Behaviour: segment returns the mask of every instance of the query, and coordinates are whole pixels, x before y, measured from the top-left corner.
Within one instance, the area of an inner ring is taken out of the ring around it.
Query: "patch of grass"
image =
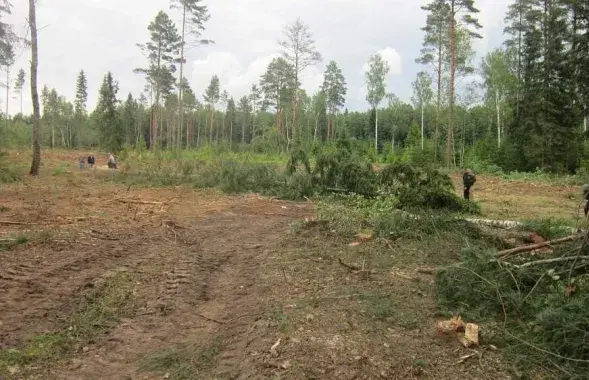
[[[67,163],[62,162],[59,166],[53,168],[51,172],[52,176],[57,176],[62,175],[68,173],[69,169],[69,164]]]
[[[284,333],[288,333],[294,330],[294,327],[290,317],[283,312],[283,306],[278,306],[273,309],[270,313],[270,320],[273,326],[277,328],[280,332]]]
[[[518,227],[519,230],[526,231],[532,231],[549,240],[555,239],[567,236],[571,234],[571,227],[575,227],[573,221],[565,219],[549,218],[545,218],[543,219],[535,219],[523,221],[522,226]]]
[[[214,367],[218,356],[222,350],[221,340],[218,336],[212,343],[206,346],[186,345],[161,351],[151,355],[143,359],[141,369],[159,373],[164,373],[168,375],[167,379],[174,380],[190,380],[202,378],[202,372]]]
[[[367,315],[367,316],[392,323],[406,329],[413,329],[423,324],[425,317],[426,308],[419,303],[410,302],[408,298],[414,297],[412,295],[381,292],[364,292],[359,295],[359,300]]]
[[[8,237],[4,239],[0,239],[0,251],[8,251],[14,249],[19,246],[27,243],[29,240],[28,236],[21,234],[14,238],[10,237]]]
[[[73,353],[74,349],[95,339],[116,324],[119,318],[129,314],[133,307],[131,299],[133,282],[129,274],[125,272],[117,272],[108,277],[84,298],[79,310],[70,317],[64,330],[51,332],[36,336],[22,347],[0,350],[0,375],[9,376],[9,367],[38,366],[45,366],[61,359],[69,354]]]
[[[5,183],[11,183],[19,180],[20,176],[14,165],[8,162],[6,153],[0,150],[0,184]]]

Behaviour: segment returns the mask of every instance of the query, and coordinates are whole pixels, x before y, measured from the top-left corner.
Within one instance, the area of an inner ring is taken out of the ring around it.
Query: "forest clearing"
[[[456,340],[436,335],[436,322],[447,318],[436,305],[434,276],[415,271],[422,266],[447,265],[458,262],[461,248],[482,238],[460,226],[432,234],[411,227],[398,237],[370,239],[358,245],[351,244],[357,231],[349,231],[350,216],[329,210],[335,203],[283,201],[254,194],[225,195],[215,190],[194,189],[188,186],[145,187],[116,182],[108,171],[78,170],[76,157],[84,152],[46,151],[42,176],[2,186],[0,205],[1,256],[0,283],[0,375],[8,379],[384,379],[512,378],[512,369],[497,346],[484,342],[486,325],[481,325],[481,347],[465,348]],[[524,220],[534,213],[536,219],[559,217],[574,223],[579,203],[577,187],[538,182],[506,181],[498,177],[480,176],[473,196],[483,204],[483,217]],[[11,150],[9,160],[28,156]]]
[[[217,380],[529,379],[587,380],[589,371],[589,70],[589,2],[580,0],[444,0],[347,2],[298,0],[294,2],[177,0],[18,2],[0,0],[0,84],[4,89],[0,119],[0,380],[26,379]]]

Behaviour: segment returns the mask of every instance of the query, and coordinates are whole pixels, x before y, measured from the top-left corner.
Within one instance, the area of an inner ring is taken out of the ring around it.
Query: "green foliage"
[[[443,310],[461,315],[466,319],[484,325],[483,343],[492,343],[506,345],[504,349],[520,369],[536,373],[540,370],[552,374],[549,378],[585,379],[588,369],[589,348],[586,333],[589,329],[589,318],[586,311],[589,301],[588,280],[585,262],[575,265],[572,260],[553,263],[529,262],[530,257],[514,259],[518,264],[501,263],[495,260],[495,251],[471,247],[463,250],[461,265],[448,268],[438,273],[436,280],[438,302]],[[556,247],[554,257],[576,256],[576,250],[567,245]],[[587,247],[576,247],[581,249],[581,256],[588,254]]]
[[[311,167],[308,156],[304,150],[300,149],[294,149],[291,154],[291,156],[287,164],[286,169],[286,174],[291,175],[295,173],[299,164],[303,164],[306,171],[309,175],[311,172]]]
[[[20,179],[20,175],[18,173],[10,164],[7,159],[8,155],[6,152],[0,151],[0,184],[5,183],[9,183],[14,182]]]
[[[112,74],[109,71],[104,78],[99,93],[98,105],[92,116],[100,137],[101,146],[105,149],[112,152],[117,152],[123,147],[125,135],[121,123],[121,121],[117,107],[118,99],[117,101],[118,84],[113,78]]]
[[[422,208],[445,209],[453,211],[473,213],[480,213],[479,209],[477,205],[471,202],[465,201],[456,195],[452,181],[447,175],[441,173],[435,169],[415,167],[405,163],[399,163],[387,166],[379,173],[380,186],[388,192],[396,196],[399,200],[400,207],[405,209],[418,208]]]

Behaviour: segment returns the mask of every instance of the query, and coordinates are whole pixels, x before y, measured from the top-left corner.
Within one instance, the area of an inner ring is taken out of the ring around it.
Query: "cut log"
[[[585,233],[582,233],[550,241],[546,241],[541,243],[526,245],[517,247],[510,249],[504,250],[497,253],[497,258],[503,258],[510,255],[523,252],[527,252],[531,251],[545,247],[564,243],[574,241],[585,237]]]

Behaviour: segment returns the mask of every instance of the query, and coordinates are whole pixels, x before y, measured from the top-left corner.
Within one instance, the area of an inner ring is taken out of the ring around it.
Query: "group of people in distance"
[[[83,156],[79,157],[78,162],[79,160],[79,168],[84,170],[86,162],[92,170],[93,167],[94,169],[95,161],[95,157],[92,155],[86,156],[88,157]],[[107,164],[109,169],[117,169],[117,165],[116,160],[113,154],[114,153],[108,153]]]

